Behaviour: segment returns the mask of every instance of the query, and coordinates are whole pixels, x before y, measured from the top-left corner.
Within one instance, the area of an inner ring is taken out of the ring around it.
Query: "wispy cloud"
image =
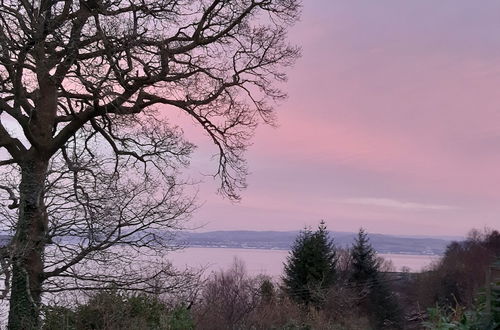
[[[353,204],[369,206],[373,206],[390,208],[412,210],[454,210],[458,207],[447,205],[433,204],[429,204],[398,200],[394,199],[386,198],[377,198],[365,197],[363,198],[353,198],[341,199],[337,201],[344,204]]]

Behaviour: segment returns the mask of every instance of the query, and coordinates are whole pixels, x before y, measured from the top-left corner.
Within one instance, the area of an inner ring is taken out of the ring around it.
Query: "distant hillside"
[[[276,231],[213,231],[211,232],[184,232],[178,236],[180,241],[188,246],[195,247],[215,247],[238,248],[273,249],[288,250],[293,243],[299,231],[288,231],[284,232]],[[382,253],[414,254],[437,255],[443,254],[447,245],[452,241],[448,239],[436,238],[427,238],[401,237],[389,235],[377,234],[369,234],[370,240],[377,252]],[[357,233],[335,232],[331,232],[331,235],[334,239],[335,244],[340,247],[348,247],[353,243]]]
[[[192,247],[208,247],[241,248],[280,250],[289,250],[299,232],[297,231],[213,231],[209,232],[182,232],[177,235],[177,240],[180,244]],[[376,250],[380,253],[413,254],[419,255],[439,255],[443,254],[447,245],[453,240],[444,238],[420,237],[404,237],[380,234],[369,234],[370,241]],[[352,245],[357,234],[346,232],[330,232],[337,247],[348,247]],[[11,236],[4,232],[0,232],[0,247],[7,245],[10,240]],[[76,243],[80,238],[65,237],[57,239],[69,243]],[[157,229],[156,233],[168,240],[172,239],[170,234]]]

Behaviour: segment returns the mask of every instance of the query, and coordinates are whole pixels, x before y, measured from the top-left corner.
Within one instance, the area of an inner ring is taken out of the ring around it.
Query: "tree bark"
[[[12,330],[25,329],[36,329],[40,327],[39,310],[41,299],[41,291],[43,279],[43,260],[48,220],[44,198],[44,186],[49,162],[41,157],[34,156],[20,164],[22,172],[20,191],[19,219],[12,245],[12,278],[10,308],[8,323],[8,329]]]

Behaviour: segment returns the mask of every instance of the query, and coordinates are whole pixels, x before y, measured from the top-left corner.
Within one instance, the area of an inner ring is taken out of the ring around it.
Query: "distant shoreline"
[[[182,246],[209,248],[229,248],[252,249],[277,250],[288,250],[292,247],[299,232],[255,231],[214,231],[212,232],[181,232],[177,237],[177,242]],[[370,243],[378,253],[389,254],[440,256],[444,254],[447,246],[452,240],[436,238],[415,238],[378,234],[369,234]],[[352,246],[356,238],[356,233],[336,232],[329,232],[335,245],[340,248],[346,248]]]
[[[275,247],[276,248],[260,247],[238,246],[229,246],[223,245],[219,246],[211,245],[186,245],[185,248],[192,248],[225,249],[235,249],[254,250],[258,250],[281,251],[290,251],[290,249]],[[377,251],[378,254],[391,255],[403,255],[410,256],[414,255],[419,256],[429,256],[442,257],[444,254],[426,253],[419,253],[403,252],[397,251],[399,252],[392,251],[388,252],[384,251],[383,252]]]

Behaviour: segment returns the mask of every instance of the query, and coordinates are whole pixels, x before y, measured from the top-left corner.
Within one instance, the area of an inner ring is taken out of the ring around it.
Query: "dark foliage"
[[[74,308],[56,306],[46,307],[44,314],[43,330],[89,330],[94,329],[109,330],[128,329],[139,330],[168,329],[187,330],[194,329],[194,324],[187,310],[183,306],[179,306],[173,309],[169,308],[165,303],[156,297],[142,294],[138,295],[130,295],[119,293],[115,291],[100,291],[91,297],[87,303],[79,305]]]
[[[470,307],[474,305],[476,294],[485,286],[486,273],[487,269],[496,259],[500,257],[500,233],[495,230],[491,231],[487,230],[483,232],[474,230],[469,233],[468,238],[464,241],[449,244],[443,257],[440,262],[434,265],[426,272],[418,276],[415,282],[415,299],[420,306],[431,307],[436,305],[453,307],[458,306]]]
[[[322,221],[315,232],[307,228],[301,231],[295,242],[285,265],[285,273],[283,277],[283,286],[285,292],[293,299],[298,302],[307,304],[312,303],[318,304],[322,299],[322,293],[335,282],[336,274],[336,251],[332,240],[329,236],[325,223]]]
[[[360,298],[359,303],[366,313],[370,314],[377,329],[389,328],[392,329],[398,329],[402,328],[402,311],[398,304],[397,298],[391,291],[388,285],[389,281],[380,271],[381,263],[369,241],[367,233],[361,228],[351,251],[352,260],[350,282],[357,289]]]
[[[378,275],[380,265],[377,259],[376,253],[370,243],[366,232],[361,228],[359,231],[358,236],[351,250],[352,260],[352,269],[351,278],[352,282],[363,284],[374,280]]]

